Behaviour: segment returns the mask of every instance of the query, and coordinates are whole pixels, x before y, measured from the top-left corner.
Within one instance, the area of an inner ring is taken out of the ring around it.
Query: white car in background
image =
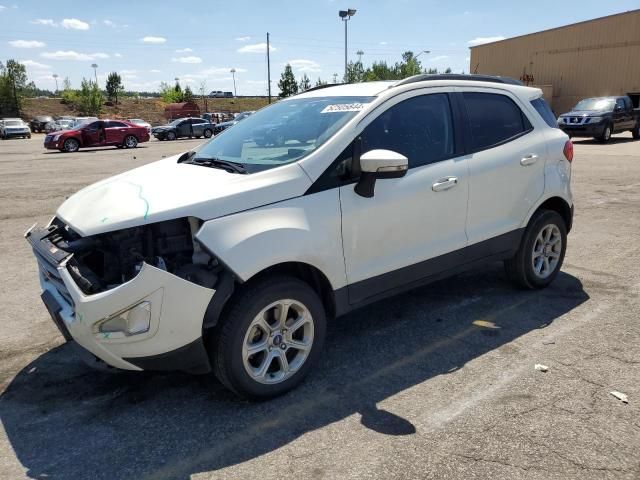
[[[26,138],[31,138],[31,131],[29,125],[20,118],[4,118],[0,124],[0,138],[5,139],[13,138],[17,137]]]
[[[312,89],[264,108],[192,151],[152,163],[89,186],[66,200],[46,228],[34,227],[25,234],[38,260],[43,301],[66,339],[75,341],[94,359],[125,370],[181,370],[200,373],[213,371],[228,388],[247,398],[264,398],[281,394],[297,385],[321,357],[327,320],[379,299],[489,262],[503,261],[509,278],[522,287],[535,290],[551,284],[561,268],[574,213],[570,185],[573,145],[560,129],[540,90],[508,79],[475,75],[420,75],[400,81],[362,83]],[[266,128],[278,142],[259,146],[251,139]]]
[[[151,134],[151,128],[152,128],[151,124],[141,119],[137,119],[133,118],[135,119],[128,119],[129,122],[139,126],[143,126],[143,127],[147,128],[148,133]]]

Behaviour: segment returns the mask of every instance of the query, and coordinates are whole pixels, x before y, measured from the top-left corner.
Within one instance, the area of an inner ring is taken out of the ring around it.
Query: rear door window
[[[472,150],[477,151],[489,149],[515,139],[532,130],[532,126],[519,107],[508,96],[500,94],[477,92],[464,92],[463,96],[470,125]]]
[[[106,122],[105,128],[126,128],[129,126],[121,122],[115,121],[108,121],[110,122]]]

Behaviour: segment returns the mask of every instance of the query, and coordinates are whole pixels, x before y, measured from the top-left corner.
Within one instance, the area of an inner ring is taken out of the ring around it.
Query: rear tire
[[[212,130],[208,129],[205,129],[203,133],[205,138],[211,138],[211,137],[213,134]],[[199,136],[198,138],[200,138]]]
[[[256,399],[264,399],[281,395],[298,385],[318,360],[322,349],[326,328],[325,310],[317,294],[304,282],[288,276],[270,276],[242,287],[232,300],[214,334],[209,340],[208,349],[215,374],[222,383],[241,397]]]
[[[510,281],[525,289],[539,289],[547,287],[555,278],[561,269],[566,250],[567,238],[567,228],[564,220],[557,212],[550,210],[540,210],[533,215],[523,235],[519,249],[514,257],[504,261],[506,274]]]

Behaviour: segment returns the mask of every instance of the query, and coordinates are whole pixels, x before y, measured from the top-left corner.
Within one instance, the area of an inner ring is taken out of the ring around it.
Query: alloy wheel
[[[538,277],[542,279],[549,277],[556,269],[560,260],[562,249],[562,237],[559,228],[554,224],[547,224],[542,228],[537,236],[533,246],[532,256],[531,258],[534,274]]]
[[[309,309],[300,302],[288,298],[271,303],[255,316],[248,328],[243,341],[242,357],[245,370],[254,381],[265,384],[274,384],[283,382],[295,374],[302,366],[307,359],[312,348],[314,333],[314,322]]]

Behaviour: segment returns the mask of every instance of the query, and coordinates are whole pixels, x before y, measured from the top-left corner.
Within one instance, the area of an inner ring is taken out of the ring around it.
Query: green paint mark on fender
[[[101,219],[101,223],[105,223],[108,219],[108,217],[105,217]]]
[[[138,188],[138,198],[139,198],[144,202],[145,206],[143,217],[146,222],[147,219],[150,206],[148,201],[147,200],[142,194],[142,186],[131,182],[127,182],[134,186]]]

